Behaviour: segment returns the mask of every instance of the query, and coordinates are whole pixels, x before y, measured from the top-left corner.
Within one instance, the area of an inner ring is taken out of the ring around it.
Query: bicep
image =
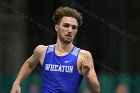
[[[28,62],[29,66],[33,67],[39,62],[40,54],[39,50],[39,46],[37,47],[36,47],[32,55],[32,56],[27,59],[27,64]]]
[[[34,67],[38,62],[38,61],[35,57],[34,59],[34,55],[33,55],[27,59],[26,63],[28,63],[30,67]]]

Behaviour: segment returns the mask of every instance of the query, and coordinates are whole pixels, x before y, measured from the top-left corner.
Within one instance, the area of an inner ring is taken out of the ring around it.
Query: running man
[[[19,72],[16,79],[13,84],[11,91],[11,93],[20,93],[21,91],[20,84],[22,80],[30,74],[35,67],[39,61],[42,66],[42,86],[41,93],[78,93],[78,90],[82,80],[84,78],[86,82],[88,88],[91,93],[100,93],[100,85],[97,78],[91,53],[88,51],[80,49],[73,45],[73,40],[75,36],[77,33],[78,27],[81,26],[82,22],[82,17],[81,13],[76,10],[72,8],[66,7],[60,7],[54,12],[53,19],[53,20],[55,24],[55,29],[57,33],[57,39],[56,44],[48,45],[47,46],[41,45],[37,46],[34,51],[31,57],[26,60]]]

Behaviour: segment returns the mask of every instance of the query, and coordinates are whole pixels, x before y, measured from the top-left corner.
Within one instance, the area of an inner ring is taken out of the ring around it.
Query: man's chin
[[[67,44],[72,42],[72,40],[66,40],[63,42]]]

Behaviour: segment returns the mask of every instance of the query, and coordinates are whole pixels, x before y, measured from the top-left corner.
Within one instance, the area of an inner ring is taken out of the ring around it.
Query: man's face
[[[78,23],[76,19],[72,17],[63,17],[58,25],[55,25],[55,28],[57,32],[57,38],[61,39],[59,40],[62,41],[65,43],[71,43],[73,40],[77,32]]]

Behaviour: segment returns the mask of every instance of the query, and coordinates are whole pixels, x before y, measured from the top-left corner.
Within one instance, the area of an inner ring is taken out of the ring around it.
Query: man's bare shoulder
[[[39,45],[35,48],[40,50],[43,49],[49,47],[45,45]]]
[[[82,49],[81,48],[80,55],[81,56],[85,56],[86,57],[91,56],[91,53],[89,51]]]
[[[48,46],[43,45],[39,45],[35,48],[34,53],[40,53],[38,54],[45,52]]]
[[[93,60],[91,53],[89,51],[81,49],[80,53],[79,54],[79,58],[78,58],[80,62],[81,63],[84,59],[85,61],[85,57],[86,58],[90,60]]]

